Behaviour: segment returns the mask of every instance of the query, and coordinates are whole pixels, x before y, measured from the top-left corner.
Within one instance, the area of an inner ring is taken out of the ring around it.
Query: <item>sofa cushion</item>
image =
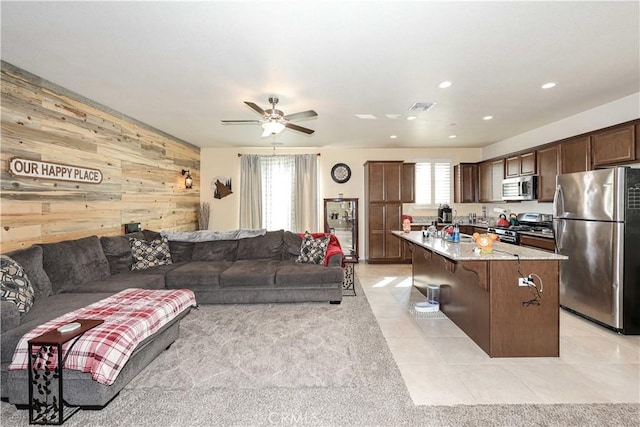
[[[172,264],[171,255],[168,241],[164,236],[148,242],[134,237],[130,237],[129,240],[131,246],[131,250],[133,258],[133,264],[130,270],[144,270],[155,267],[165,265]]]
[[[278,266],[281,261],[273,260],[266,260],[240,260],[236,261],[224,271],[220,273],[220,285],[222,288],[237,287],[252,287],[267,286],[272,287],[275,283],[275,277]]]
[[[23,268],[29,278],[34,289],[36,300],[48,297],[52,294],[52,285],[49,277],[43,267],[43,250],[41,246],[35,245],[26,249],[22,249],[7,253],[7,255],[19,263]]]
[[[247,260],[264,259],[279,260],[282,258],[283,250],[283,242],[284,230],[279,230],[277,231],[268,231],[262,236],[243,239],[238,240],[237,260]]]
[[[107,277],[106,279],[89,282],[82,285],[82,293],[116,293],[129,288],[136,288],[158,290],[165,289],[165,280],[163,274],[141,274],[137,271],[131,271]]]
[[[82,292],[82,284],[104,279],[110,276],[109,264],[97,236],[91,236],[85,238],[54,243],[42,244],[44,268],[51,280],[54,293],[71,292]]]
[[[297,263],[324,264],[325,257],[331,236],[328,235],[315,238],[309,233],[305,232],[300,249],[300,254],[296,260]]]
[[[237,240],[218,240],[216,241],[198,242],[193,244],[192,261],[235,261],[238,247],[239,244]]]
[[[166,274],[165,279],[166,285],[168,289],[177,289],[188,288],[194,291],[216,289],[220,288],[220,274],[229,268],[234,263],[230,261],[192,261],[177,268]]]
[[[302,242],[302,237],[300,234],[291,232],[286,230],[283,235],[283,259],[288,260],[295,260],[300,254],[300,250]]]
[[[135,232],[119,236],[105,236],[100,238],[100,242],[104,253],[109,263],[110,273],[115,274],[130,271],[133,264],[133,260],[129,238],[133,237],[141,239],[145,239],[143,232]]]
[[[20,313],[24,314],[28,313],[34,302],[34,290],[29,279],[21,265],[11,258],[5,255],[0,255],[0,300],[10,302],[16,305]]]
[[[172,262],[175,263],[186,261],[187,262],[192,260],[192,256],[194,247],[194,243],[190,242],[186,242],[174,241],[169,240],[169,245],[171,256]]]
[[[344,279],[344,270],[340,267],[327,267],[321,264],[301,263],[282,261],[279,266],[276,273],[276,286],[314,287],[320,284],[341,284]]]
[[[21,315],[17,307],[14,303],[7,301],[2,300],[0,303],[0,308],[1,324],[0,322],[1,332],[3,333],[19,326],[21,322]]]

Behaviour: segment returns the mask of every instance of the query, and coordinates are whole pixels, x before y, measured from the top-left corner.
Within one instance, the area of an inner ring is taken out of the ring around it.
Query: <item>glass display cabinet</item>
[[[350,262],[358,262],[358,198],[330,198],[324,200],[324,232],[335,234],[339,241],[345,256],[345,261]]]

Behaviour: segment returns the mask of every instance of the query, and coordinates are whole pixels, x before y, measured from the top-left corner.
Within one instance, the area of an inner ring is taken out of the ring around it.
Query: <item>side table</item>
[[[60,333],[57,329],[50,331],[28,341],[29,363],[29,424],[46,424],[61,425],[79,409],[79,407],[72,407],[64,402],[63,395],[63,368],[67,357],[80,336],[89,330],[104,322],[104,320],[84,319],[74,320],[82,325],[79,329],[66,333]],[[57,365],[52,371],[48,367],[51,363],[48,359],[52,357],[54,347],[57,351]],[[68,349],[66,355],[63,355],[62,346],[66,343],[75,339]],[[70,408],[70,412],[64,417],[64,407]],[[57,381],[57,392],[52,385],[52,381]],[[40,346],[34,354],[33,346]]]
[[[343,295],[348,296],[356,296],[355,281],[354,264],[358,262],[357,259],[355,260],[348,258],[344,260],[345,265],[344,269],[345,277],[342,286],[343,291]]]

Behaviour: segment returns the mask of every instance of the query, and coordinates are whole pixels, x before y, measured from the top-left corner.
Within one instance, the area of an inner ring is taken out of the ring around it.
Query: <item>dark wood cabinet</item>
[[[403,163],[402,168],[402,175],[401,198],[403,203],[415,203],[415,163]]]
[[[536,151],[525,153],[509,157],[505,159],[505,177],[508,178],[528,175],[532,175],[536,173]]]
[[[591,170],[591,153],[590,136],[583,136],[563,141],[560,145],[560,173],[563,174],[586,171]]]
[[[605,131],[592,134],[591,141],[592,163],[594,167],[624,163],[636,160],[635,126],[631,125],[610,129]]]
[[[479,177],[479,202],[497,202],[502,201],[502,181],[504,178],[504,158],[480,163],[478,171]]]
[[[478,165],[474,163],[461,163],[454,166],[454,203],[477,203],[479,198],[478,171]]]
[[[402,263],[402,249],[400,240],[390,233],[395,230],[401,230],[403,161],[369,161],[364,164],[365,178],[365,252],[369,263]]]
[[[556,184],[556,176],[559,172],[560,168],[559,153],[559,145],[553,145],[553,146],[537,150],[537,164],[538,186],[537,193],[539,202],[552,202],[554,197]]]
[[[555,252],[555,240],[552,238],[540,237],[524,234],[520,234],[520,245],[523,246],[535,248],[552,252]]]

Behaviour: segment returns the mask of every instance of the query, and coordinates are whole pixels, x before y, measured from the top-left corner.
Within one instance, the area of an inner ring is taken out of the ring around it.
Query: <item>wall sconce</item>
[[[183,169],[181,173],[182,173],[182,177],[186,175],[185,180],[185,188],[187,189],[191,189],[193,184],[193,180],[190,174],[190,172],[189,170],[185,170]]]

